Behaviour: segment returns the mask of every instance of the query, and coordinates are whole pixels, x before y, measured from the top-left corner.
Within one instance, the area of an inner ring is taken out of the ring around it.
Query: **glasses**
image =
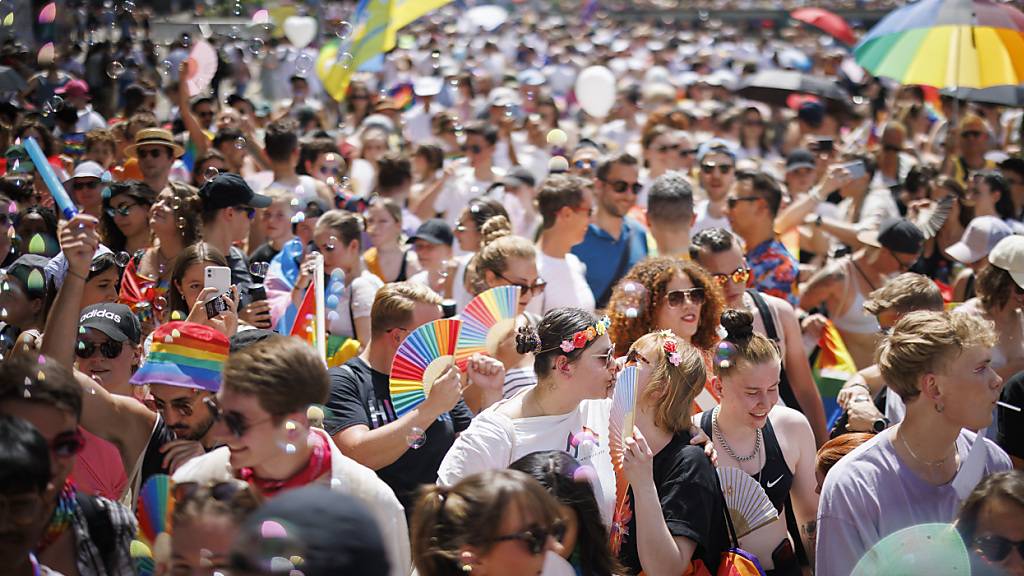
[[[630,190],[634,195],[639,194],[643,187],[639,182],[634,182],[632,183],[620,180],[611,181],[609,180],[601,180],[610,186],[615,193],[624,193]]]
[[[708,175],[712,174],[715,170],[717,168],[719,175],[725,175],[730,174],[734,167],[732,164],[701,164],[701,169],[702,173]]]
[[[197,497],[202,496],[201,492],[205,491],[211,499],[221,502],[231,502],[239,492],[248,491],[249,487],[247,483],[233,480],[205,484],[198,482],[189,482],[175,483],[173,489],[173,494],[175,502],[179,504]]]
[[[668,151],[677,150],[682,146],[677,143],[673,144],[660,145],[656,147],[656,150],[661,153],[670,152]]]
[[[717,282],[719,286],[725,286],[730,280],[736,284],[745,285],[748,281],[750,277],[750,270],[744,267],[740,267],[728,274],[712,274],[712,278]]]
[[[595,159],[581,159],[575,161],[573,165],[577,169],[585,169],[583,168],[591,169],[595,168],[599,162]]]
[[[95,180],[81,181],[77,180],[73,182],[72,187],[73,190],[94,189],[98,187],[100,183],[99,180]]]
[[[88,359],[93,357],[98,349],[106,359],[113,359],[119,357],[123,350],[124,343],[111,340],[106,340],[99,344],[86,340],[79,340],[77,344],[75,352],[77,357],[83,359]]]
[[[901,269],[905,271],[912,267],[916,262],[918,258],[915,255],[909,263],[900,258],[894,251],[887,249],[887,250],[898,263]]]
[[[992,535],[974,539],[973,549],[982,557],[991,562],[1001,562],[1005,560],[1011,551],[1015,548],[1020,556],[1024,559],[1024,541],[1014,541],[998,536]]]
[[[586,214],[589,216],[594,216],[597,212],[597,205],[592,205],[588,207],[579,206],[581,207],[572,208],[575,212],[580,213]]]
[[[333,175],[338,175],[342,172],[339,166],[323,166],[319,168],[319,173],[324,176]]]
[[[705,293],[704,288],[698,287],[684,290],[672,290],[666,294],[666,299],[670,308],[677,308],[688,302],[696,306],[703,304],[705,297]]]
[[[604,362],[606,369],[610,370],[614,367],[615,363],[614,349],[614,345],[609,347],[606,353],[600,354],[594,354],[593,357],[600,359]]]
[[[243,414],[233,411],[224,411],[219,405],[214,397],[208,397],[203,400],[215,421],[219,422],[223,422],[228,429],[236,438],[241,439],[252,427],[272,420],[272,416],[255,422],[248,422]]]
[[[256,209],[252,207],[248,206],[241,205],[233,207],[236,210],[245,212],[249,220],[254,220],[256,213]]]
[[[167,412],[168,409],[173,409],[181,418],[188,418],[192,416],[194,412],[194,404],[195,396],[189,398],[178,398],[171,401],[169,405],[157,398],[149,399],[145,400],[145,405],[153,411],[163,415]]]
[[[511,541],[522,541],[526,546],[531,555],[537,555],[541,553],[545,550],[547,540],[550,536],[560,543],[565,535],[566,529],[565,525],[560,521],[556,521],[549,528],[545,529],[538,526],[532,526],[525,530],[513,534],[498,536],[493,539],[494,542]]]
[[[40,510],[42,502],[41,495],[32,493],[12,496],[0,495],[0,518],[5,518],[10,522],[18,526],[29,526],[35,521]]]
[[[78,429],[74,430],[62,432],[56,435],[50,444],[50,449],[51,453],[55,458],[62,459],[72,458],[78,454],[84,449],[86,441],[84,436]]]
[[[731,197],[727,199],[727,204],[729,209],[735,208],[738,203],[742,201],[754,201],[762,198],[759,196],[753,195],[749,196]]]
[[[531,297],[544,292],[546,285],[546,281],[540,277],[531,285],[527,285],[515,282],[509,279],[501,274],[497,274],[498,277],[512,285],[520,288],[522,294],[529,294]]]
[[[973,130],[969,130],[961,133],[962,138],[980,138],[985,132]]]
[[[155,159],[163,156],[165,152],[162,148],[156,148],[152,149],[140,149],[135,152],[140,160],[149,157],[151,157]]]
[[[632,349],[627,353],[625,365],[628,366],[636,366],[638,362],[649,365],[651,363],[635,349]]]
[[[132,209],[140,204],[134,203],[127,203],[121,205],[117,207],[111,207],[106,209],[106,213],[112,218],[117,217],[115,216],[127,217]]]
[[[463,151],[467,151],[474,154],[478,154],[482,152],[483,148],[479,145],[463,145]]]

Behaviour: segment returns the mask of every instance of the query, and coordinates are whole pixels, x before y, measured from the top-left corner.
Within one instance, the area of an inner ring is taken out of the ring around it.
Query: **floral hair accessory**
[[[719,342],[716,352],[716,363],[720,369],[729,369],[732,365],[730,358],[736,354],[736,348],[734,344],[730,342]]]
[[[670,364],[677,367],[679,366],[682,360],[681,354],[678,350],[678,345],[675,339],[669,338],[663,343],[663,349]]]
[[[606,315],[592,326],[590,326],[583,330],[574,333],[571,337],[564,340],[557,347],[567,354],[577,349],[580,349],[586,346],[588,342],[592,341],[604,334],[610,324],[610,320]]]

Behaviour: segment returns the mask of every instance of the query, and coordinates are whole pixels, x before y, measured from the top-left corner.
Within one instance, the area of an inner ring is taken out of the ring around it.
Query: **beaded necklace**
[[[52,516],[36,549],[36,553],[41,553],[58,539],[71,525],[74,514],[76,495],[76,490],[73,482],[69,479],[65,483]]]

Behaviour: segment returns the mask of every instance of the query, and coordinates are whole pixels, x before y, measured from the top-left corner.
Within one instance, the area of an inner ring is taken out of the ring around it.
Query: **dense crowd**
[[[183,35],[164,45],[140,18],[113,19],[114,28],[94,37],[88,20],[43,48],[8,40],[0,54],[15,87],[0,98],[0,505],[0,574],[218,574],[513,575],[712,574],[823,575],[922,573],[1024,574],[1024,165],[1021,112],[870,76],[837,42],[810,27],[658,22],[622,26],[601,10],[549,14],[524,5],[491,25],[467,25],[451,5],[405,28],[377,72],[356,72],[337,102],[318,72],[321,45],[350,36],[351,24],[326,21],[312,45],[295,45],[284,36]],[[394,401],[409,336],[428,323],[463,317],[502,287],[513,287],[508,321],[492,326],[484,351],[425,370],[419,402]],[[743,87],[758,73],[789,70],[833,84],[841,93],[757,96]],[[194,86],[194,49],[209,42],[218,62],[211,81]],[[910,556],[883,546],[896,533]],[[634,390],[624,418],[619,399]]]

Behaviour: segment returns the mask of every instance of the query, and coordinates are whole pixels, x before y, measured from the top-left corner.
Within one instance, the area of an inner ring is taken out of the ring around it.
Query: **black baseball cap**
[[[502,180],[503,184],[508,187],[517,187],[521,186],[534,187],[536,184],[536,180],[532,173],[526,168],[519,166],[515,166],[508,171]]]
[[[894,252],[910,254],[919,254],[922,249],[925,238],[923,233],[919,227],[911,221],[905,218],[890,218],[882,223],[877,231],[865,231],[858,234],[857,239],[863,243],[876,248],[884,248]]]
[[[252,345],[272,337],[280,334],[271,330],[253,328],[255,329],[240,330],[233,336],[230,339],[229,353],[233,353]]]
[[[800,148],[792,151],[786,158],[786,172],[788,172],[802,168],[816,168],[816,161],[814,155],[808,150]]]
[[[36,254],[24,254],[16,259],[6,270],[6,274],[11,277],[17,278],[25,288],[27,295],[32,298],[40,297],[45,295],[47,291],[47,285],[45,279],[45,267],[50,260],[44,256]],[[33,270],[38,271],[38,274],[35,280],[30,281]]]
[[[271,198],[254,192],[245,181],[239,175],[231,173],[221,173],[204,184],[198,192],[204,208],[206,211],[238,206],[248,206],[256,208],[267,208],[272,202]]]
[[[443,220],[435,218],[427,220],[421,224],[414,235],[410,236],[406,243],[412,243],[419,238],[433,244],[444,244],[449,246],[453,245],[454,239],[453,232],[449,224]]]
[[[353,496],[332,490],[325,486],[311,485],[285,492],[264,504],[245,519],[231,555],[231,567],[238,570],[266,574],[285,574],[301,572],[304,576],[334,576],[339,575],[388,576],[390,564],[380,527],[366,505]]]
[[[131,341],[134,345],[142,342],[142,330],[139,320],[127,305],[115,303],[101,303],[86,307],[82,312],[79,324],[80,328],[89,328],[98,330],[110,338],[118,342]]]

